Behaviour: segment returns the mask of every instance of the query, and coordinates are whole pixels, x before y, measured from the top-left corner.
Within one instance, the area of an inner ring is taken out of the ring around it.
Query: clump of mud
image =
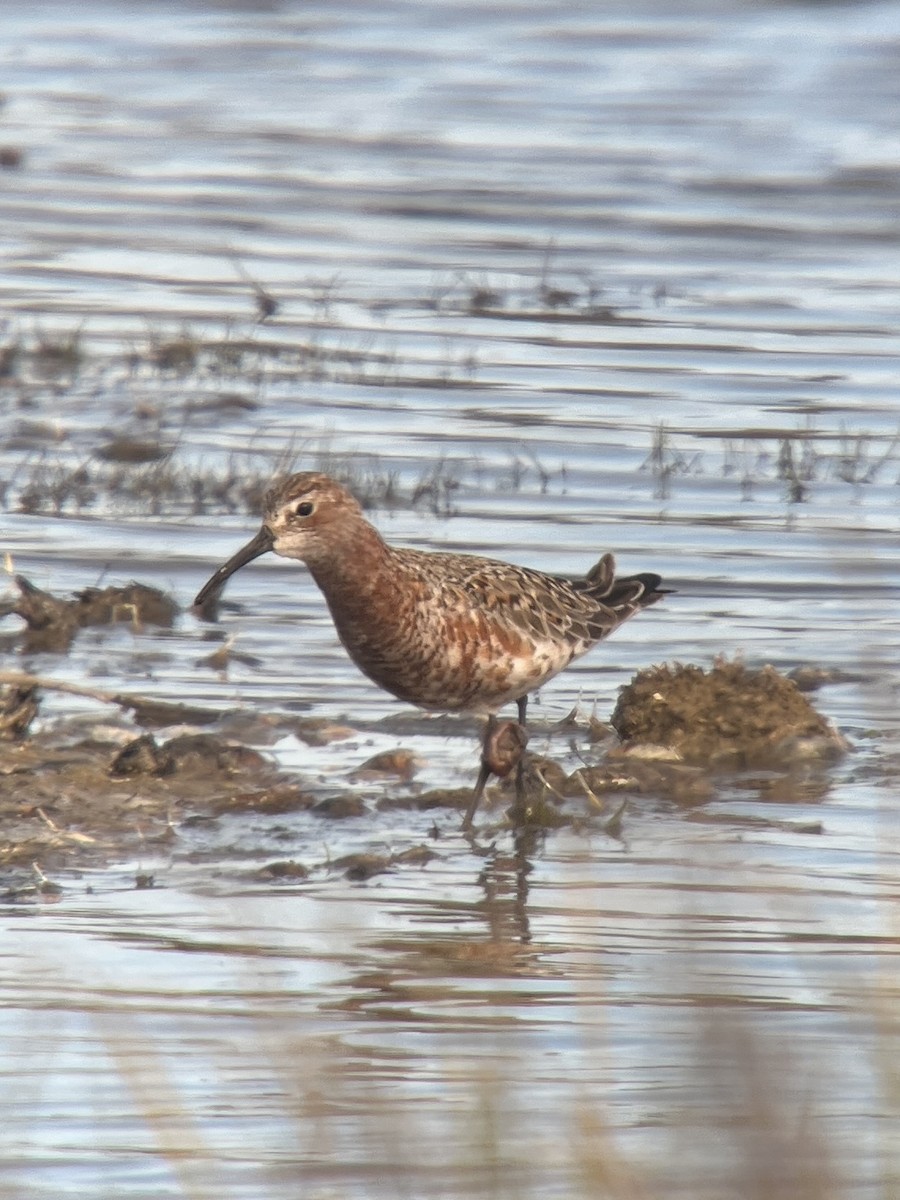
[[[14,684],[0,686],[0,739],[17,741],[25,737],[38,711],[39,705],[38,688],[32,684]]]
[[[770,666],[752,670],[739,661],[719,661],[708,671],[693,665],[658,665],[640,672],[622,691],[610,722],[626,746],[647,745],[664,747],[677,753],[684,762],[717,768],[734,769],[758,766],[788,766],[799,760],[838,758],[847,745],[830,723],[816,711],[796,683]]]
[[[174,600],[161,590],[131,581],[123,586],[111,586],[103,589],[87,588],[69,598],[60,598],[39,588],[21,574],[14,578],[19,596],[0,603],[0,616],[16,614],[26,622],[24,641],[27,650],[65,652],[80,628],[126,621],[138,628],[147,623],[170,628],[180,610]]]
[[[161,744],[147,733],[117,745],[127,731],[98,728],[96,734],[72,738],[78,723],[68,731],[59,728],[8,748],[0,765],[0,885],[9,881],[9,870],[39,862],[45,870],[73,869],[147,850],[155,845],[178,845],[178,826],[201,815],[206,821],[223,812],[285,812],[308,807],[315,801],[295,781],[288,779],[258,752],[221,735],[197,734],[178,735]]]

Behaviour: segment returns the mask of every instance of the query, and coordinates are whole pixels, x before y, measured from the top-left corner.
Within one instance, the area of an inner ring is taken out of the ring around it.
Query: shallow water
[[[372,514],[393,541],[479,551],[565,573],[583,570],[610,547],[624,570],[659,570],[679,592],[551,683],[533,710],[542,731],[578,704],[605,717],[634,669],[666,658],[706,665],[720,651],[785,669],[811,662],[843,673],[815,699],[854,745],[843,764],[769,795],[744,778],[703,806],[632,802],[619,841],[588,825],[524,847],[504,837],[482,856],[429,813],[379,812],[343,825],[309,816],[233,818],[214,833],[183,827],[171,848],[63,884],[58,903],[6,911],[2,947],[3,1184],[9,1196],[488,1196],[891,1196],[900,1184],[897,1108],[896,596],[897,378],[900,5],[711,5],[686,6],[393,4],[166,6],[3,6],[0,144],[24,151],[20,168],[0,170],[1,346],[22,343],[21,365],[0,383],[4,545],[19,572],[56,593],[133,578],[170,589],[186,607],[202,580],[255,529],[250,513],[114,486],[96,451],[116,433],[172,446],[178,468],[265,475],[288,444],[302,466],[352,463],[363,478],[395,473],[399,501]],[[282,706],[356,724],[356,738],[314,751],[287,738],[271,752],[303,776],[339,780],[378,749],[404,745],[421,756],[424,784],[465,785],[474,773],[472,737],[383,722],[401,709],[348,665],[315,588],[299,566],[272,558],[233,578],[218,631],[185,614],[174,631],[84,630],[69,653],[9,659],[50,676],[219,706]],[[399,850],[427,841],[437,858],[357,885],[319,865],[302,885],[261,884],[253,868],[274,855],[321,863],[354,849]],[[260,663],[219,674],[196,665],[223,631]],[[189,368],[154,364],[154,348],[185,334],[195,355]],[[79,464],[90,471],[93,497],[53,490]],[[93,707],[58,695],[45,701],[46,721]],[[80,362],[33,352],[79,334]],[[278,300],[278,313],[259,324],[254,283]],[[565,741],[541,731],[537,747],[564,757]],[[412,489],[436,467],[435,487],[413,506]],[[135,870],[153,872],[158,887],[133,891]]]

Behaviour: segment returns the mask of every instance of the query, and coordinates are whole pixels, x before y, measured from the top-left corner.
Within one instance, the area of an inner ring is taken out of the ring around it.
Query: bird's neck
[[[337,607],[367,607],[371,602],[371,598],[389,588],[394,574],[392,562],[393,552],[374,527],[366,523],[360,523],[345,531],[337,545],[327,556],[307,558],[307,565],[315,581],[333,610]]]

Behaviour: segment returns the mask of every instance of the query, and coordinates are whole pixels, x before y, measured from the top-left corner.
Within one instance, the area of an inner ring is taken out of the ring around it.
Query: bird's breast
[[[357,666],[376,683],[399,698],[428,710],[490,712],[532,691],[565,667],[580,649],[568,642],[534,638],[493,614],[474,608],[430,601],[427,593],[417,597],[393,592],[390,603],[378,602],[357,613],[332,611],[340,639]]]

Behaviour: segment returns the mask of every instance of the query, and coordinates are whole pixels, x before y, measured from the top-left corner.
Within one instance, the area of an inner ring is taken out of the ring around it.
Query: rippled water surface
[[[0,14],[0,301],[0,477],[4,490],[3,545],[18,572],[55,593],[134,578],[171,591],[186,610],[200,583],[253,532],[257,519],[223,478],[264,479],[285,462],[353,471],[387,537],[421,547],[470,549],[563,573],[583,571],[610,548],[625,571],[658,570],[678,592],[551,683],[535,706],[538,749],[566,755],[549,730],[576,705],[605,717],[635,669],[669,659],[708,665],[716,654],[835,672],[814,701],[852,743],[845,761],[779,792],[740,778],[702,805],[631,802],[619,838],[591,826],[473,847],[430,813],[376,812],[339,826],[305,813],[224,820],[213,845],[191,827],[137,861],[69,878],[56,904],[6,907],[2,943],[3,1195],[22,1197],[686,1197],[892,1197],[900,1191],[898,1124],[897,586],[900,4],[390,4],[280,5],[4,5]],[[174,630],[88,629],[66,654],[20,654],[15,636],[4,636],[5,663],[77,683],[215,706],[292,707],[358,728],[351,740],[313,750],[286,738],[269,751],[301,776],[338,780],[378,749],[413,748],[428,786],[467,785],[475,768],[472,731],[386,720],[402,708],[356,673],[339,647],[321,598],[299,565],[271,558],[232,579],[221,628],[253,660],[221,674],[202,666],[211,630],[185,611]],[[399,851],[426,842],[436,857],[357,884],[321,865],[301,884],[262,883],[252,867],[275,855],[326,864],[349,850]],[[154,468],[112,462],[116,438],[170,451]],[[44,701],[44,723],[93,707],[58,693]],[[133,891],[135,871],[152,871],[157,887]]]

